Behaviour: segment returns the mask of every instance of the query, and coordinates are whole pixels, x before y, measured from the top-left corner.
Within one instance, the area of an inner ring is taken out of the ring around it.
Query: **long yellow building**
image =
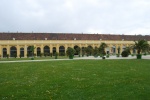
[[[17,56],[18,57],[22,56],[23,57],[27,57],[28,53],[29,55],[31,51],[31,46],[32,46],[36,47],[34,51],[34,54],[36,54],[36,56],[40,56],[41,53],[46,53],[50,54],[50,53],[54,54],[56,52],[61,53],[65,53],[68,47],[76,48],[77,47],[84,48],[82,47],[92,46],[93,48],[95,47],[99,47],[102,42],[106,43],[109,46],[106,48],[106,52],[110,54],[114,54],[117,53],[117,49],[119,46],[122,53],[123,49],[130,45],[134,44],[134,40],[136,41],[141,39],[145,39],[146,40],[150,43],[150,35],[144,35],[146,36],[138,35],[120,35],[102,34],[87,34],[83,33],[79,34],[75,33],[0,33],[0,56],[2,57],[6,57],[6,55],[8,55],[13,58],[15,53]],[[134,53],[137,51],[133,50],[130,52]]]

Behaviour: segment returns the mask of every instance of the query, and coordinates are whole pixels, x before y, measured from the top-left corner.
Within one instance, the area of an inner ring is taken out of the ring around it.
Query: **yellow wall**
[[[132,41],[111,41],[95,40],[0,40],[0,55],[3,56],[3,48],[7,48],[7,54],[11,55],[10,54],[10,49],[13,45],[14,46],[17,48],[17,55],[19,58],[20,52],[20,48],[23,47],[24,49],[24,55],[26,58],[27,54],[27,47],[30,46],[40,47],[41,49],[41,53],[45,52],[43,50],[44,46],[46,46],[50,47],[50,53],[52,53],[52,48],[55,47],[56,47],[56,50],[59,54],[59,48],[60,46],[64,46],[65,47],[65,51],[66,51],[68,47],[73,47],[77,45],[77,46],[82,47],[86,47],[90,45],[94,48],[95,46],[99,47],[102,42],[106,43],[108,46],[109,52],[112,53],[112,47],[115,46],[116,48],[116,52],[114,53],[117,53],[117,49],[119,46],[121,50],[120,52],[124,51],[122,50],[123,46],[128,46],[134,44],[134,42]],[[36,54],[37,53],[36,49],[35,49],[34,53]],[[150,44],[150,41],[149,42]]]

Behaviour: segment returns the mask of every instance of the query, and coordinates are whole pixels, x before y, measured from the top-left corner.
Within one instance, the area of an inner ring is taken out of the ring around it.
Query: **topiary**
[[[59,54],[57,53],[59,52],[55,52],[55,58],[56,60]]]
[[[73,59],[73,57],[75,53],[75,49],[70,47],[68,47],[66,52],[69,57],[69,59]]]
[[[128,57],[129,53],[128,51],[124,51],[121,53],[122,57]]]

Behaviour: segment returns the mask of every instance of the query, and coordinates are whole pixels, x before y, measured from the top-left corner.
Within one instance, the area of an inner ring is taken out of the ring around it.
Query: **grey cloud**
[[[84,32],[89,33],[91,32],[110,33],[110,32],[123,34],[126,33],[135,34],[130,32],[137,32],[136,30],[143,28],[141,29],[148,33],[145,34],[150,34],[149,30],[147,28],[150,24],[150,23],[149,19],[150,15],[148,12],[150,11],[150,2],[147,0],[92,0],[2,0],[0,4],[0,14],[1,12],[0,21],[0,31],[4,31],[4,32],[8,31],[17,32],[15,31],[26,32],[32,32],[30,31],[39,32]]]

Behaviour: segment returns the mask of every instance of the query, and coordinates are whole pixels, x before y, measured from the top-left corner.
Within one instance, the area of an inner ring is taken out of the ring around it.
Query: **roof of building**
[[[79,33],[81,34],[77,33],[11,33],[7,32],[9,33],[0,33],[0,40],[14,40],[12,39],[19,40],[46,40],[44,39],[49,40],[115,40],[113,41],[117,40],[132,41],[137,40],[144,39],[148,41],[150,41],[150,35],[144,35],[146,36],[140,35],[120,35],[104,34],[91,34]]]

